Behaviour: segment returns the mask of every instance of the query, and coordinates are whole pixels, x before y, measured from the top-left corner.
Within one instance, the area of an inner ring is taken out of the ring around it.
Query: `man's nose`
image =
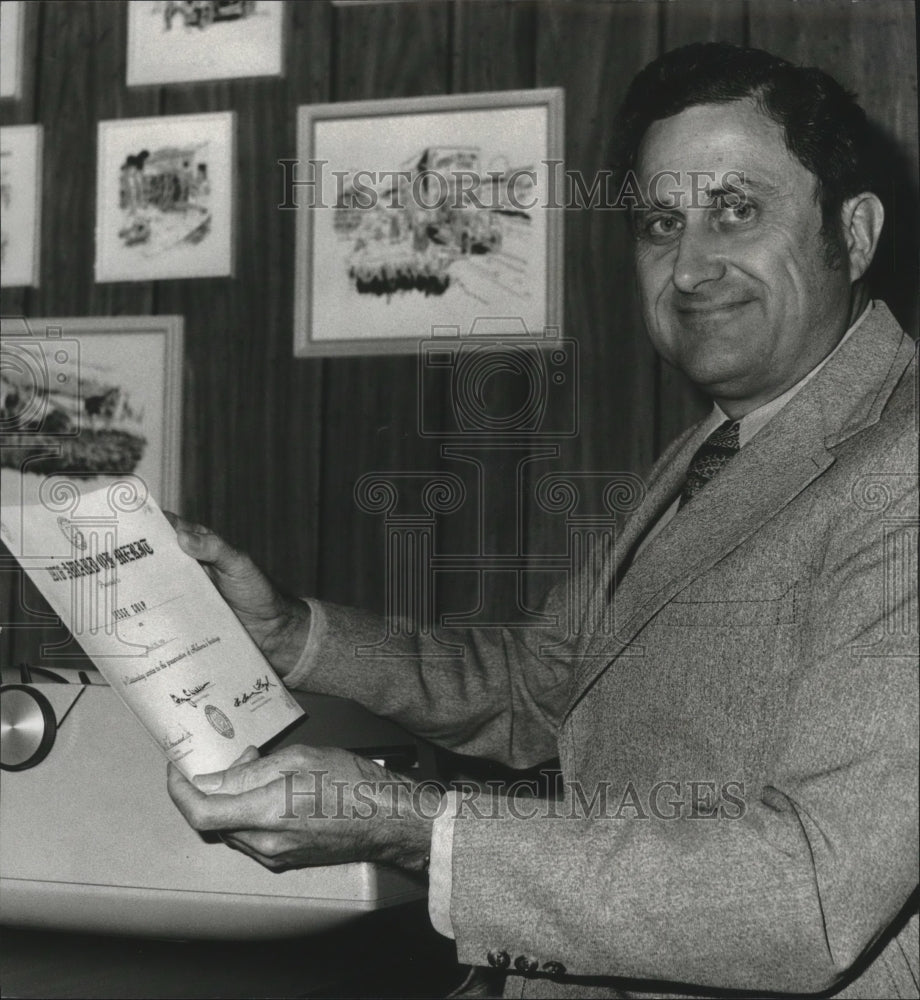
[[[725,263],[721,256],[720,241],[717,234],[708,230],[702,219],[688,221],[680,237],[677,254],[674,262],[673,281],[676,288],[683,293],[699,292],[706,283],[720,279],[725,274]]]

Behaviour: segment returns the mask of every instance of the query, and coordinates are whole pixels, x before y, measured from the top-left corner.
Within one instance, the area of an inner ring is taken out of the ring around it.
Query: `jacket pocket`
[[[656,616],[655,623],[661,626],[715,628],[719,627],[748,628],[793,624],[796,620],[796,584],[790,584],[781,592],[774,591],[740,592],[731,600],[725,599],[726,593],[731,593],[730,587],[722,586],[715,592],[710,588],[690,587],[664,606]]]

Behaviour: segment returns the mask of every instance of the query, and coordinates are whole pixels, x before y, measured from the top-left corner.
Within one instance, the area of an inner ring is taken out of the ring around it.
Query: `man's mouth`
[[[732,300],[723,302],[692,302],[680,303],[676,306],[676,310],[680,315],[698,316],[702,318],[710,318],[722,314],[729,314],[748,304],[752,300]]]

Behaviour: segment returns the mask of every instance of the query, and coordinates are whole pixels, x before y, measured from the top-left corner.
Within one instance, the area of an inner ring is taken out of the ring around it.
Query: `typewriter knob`
[[[5,770],[16,771],[25,770],[38,764],[47,756],[54,743],[57,730],[56,716],[50,703],[44,695],[30,686],[14,684],[0,686],[0,767]]]

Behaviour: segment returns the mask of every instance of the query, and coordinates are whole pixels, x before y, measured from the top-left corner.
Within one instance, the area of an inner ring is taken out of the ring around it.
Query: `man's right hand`
[[[170,512],[164,513],[176,531],[180,549],[200,562],[256,644],[282,678],[296,665],[307,639],[310,621],[309,607],[303,602],[286,597],[279,592],[248,555],[234,548],[206,527],[189,522]]]

